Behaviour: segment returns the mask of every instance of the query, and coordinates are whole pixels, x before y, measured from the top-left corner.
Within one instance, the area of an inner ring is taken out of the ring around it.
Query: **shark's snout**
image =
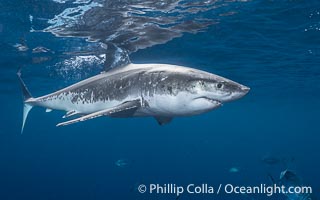
[[[244,95],[247,94],[250,90],[250,88],[246,86],[242,85],[241,88],[242,93],[244,93]]]
[[[242,85],[241,85],[237,91],[235,97],[235,99],[237,99],[241,98],[247,94],[250,90],[250,88],[246,86]]]

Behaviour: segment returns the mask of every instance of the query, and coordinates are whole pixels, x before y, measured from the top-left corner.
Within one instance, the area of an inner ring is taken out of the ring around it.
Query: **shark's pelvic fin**
[[[141,101],[139,100],[135,100],[131,101],[128,101],[121,104],[112,108],[110,108],[92,113],[75,119],[60,123],[55,126],[63,126],[75,123],[84,121],[95,118],[103,116],[117,116],[118,112],[123,118],[125,115],[125,113],[129,113],[131,116],[140,106],[141,108]]]
[[[61,118],[66,118],[79,114],[77,111],[73,110],[69,111]]]
[[[20,84],[22,91],[24,103],[23,108],[23,120],[21,129],[21,133],[22,135],[23,131],[27,117],[29,113],[33,106],[31,103],[31,102],[33,98],[26,86],[24,82],[21,77],[21,68],[17,73],[17,74]]]
[[[157,120],[157,121],[159,125],[163,125],[167,124],[171,122],[173,118],[169,117],[164,117],[158,116],[154,118]]]

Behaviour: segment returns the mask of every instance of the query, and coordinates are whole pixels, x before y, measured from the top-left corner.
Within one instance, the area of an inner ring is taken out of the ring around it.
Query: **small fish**
[[[37,47],[36,47],[32,49],[32,53],[42,53],[53,52],[51,50],[45,47],[39,46]]]
[[[272,165],[278,164],[282,162],[282,159],[275,157],[270,156],[266,156],[261,159],[265,164]]]
[[[229,169],[230,174],[231,173],[235,173],[239,172],[239,168],[235,167],[233,167]]]
[[[13,45],[13,47],[14,47],[19,51],[24,52],[30,49],[25,45],[17,43],[18,44]]]
[[[281,157],[266,155],[268,156],[265,156],[260,160],[264,163],[268,165],[282,165],[286,168],[289,166],[287,165],[295,161],[294,157]]]
[[[20,43],[16,43],[16,44],[12,46],[14,47],[19,51],[24,52],[29,50],[29,48],[26,43],[26,41],[24,37],[21,37],[20,39]]]
[[[129,165],[129,164],[128,160],[124,159],[120,159],[116,161],[115,164],[117,167],[123,168]]]

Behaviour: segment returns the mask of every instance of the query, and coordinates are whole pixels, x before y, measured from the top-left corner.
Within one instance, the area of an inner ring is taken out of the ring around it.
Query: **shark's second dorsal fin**
[[[141,103],[140,99],[138,100],[128,101],[121,104],[117,106],[99,111],[83,116],[75,119],[64,122],[57,124],[57,126],[63,126],[79,122],[84,121],[95,118],[103,116],[111,116],[121,112],[123,117],[126,117],[122,114],[127,111],[131,115],[135,112],[134,111],[140,107],[141,107]],[[132,117],[131,116],[127,116],[130,117]]]

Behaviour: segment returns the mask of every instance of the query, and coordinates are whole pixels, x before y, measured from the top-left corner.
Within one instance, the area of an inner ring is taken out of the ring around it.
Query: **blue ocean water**
[[[304,184],[312,186],[314,195],[320,197],[319,117],[320,109],[320,2],[315,0],[283,0],[279,1],[265,0],[237,1],[189,1],[163,1],[131,1],[14,0],[0,2],[0,42],[1,90],[0,169],[0,200],[45,199],[59,200],[67,199],[176,199],[175,194],[140,194],[137,189],[140,184],[164,184],[171,183],[182,185],[207,183],[216,187],[220,184],[251,185],[270,184],[269,173],[278,180],[281,172],[287,169],[293,170],[300,177]],[[128,51],[131,61],[135,63],[165,63],[182,65],[208,71],[249,86],[251,90],[247,96],[211,112],[197,116],[173,119],[172,123],[161,127],[152,118],[134,118],[126,119],[100,118],[64,127],[56,127],[64,113],[60,111],[46,113],[43,108],[34,108],[29,114],[24,133],[20,134],[22,119],[22,97],[16,73],[21,68],[23,78],[34,97],[43,95],[99,73],[103,68],[103,49],[100,44],[112,42]],[[245,195],[237,194],[184,194],[178,199],[285,199],[286,195],[278,194],[268,197],[264,194]],[[131,3],[140,3],[130,7],[133,14],[122,19],[120,13]],[[131,29],[118,25],[127,23],[137,25]],[[138,39],[141,32],[147,33]],[[164,3],[157,6],[156,2]]]

